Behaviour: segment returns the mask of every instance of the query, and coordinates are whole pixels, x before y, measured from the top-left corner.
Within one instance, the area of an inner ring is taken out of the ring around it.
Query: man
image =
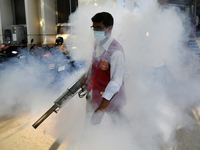
[[[90,75],[89,80],[88,93],[87,98],[91,92],[91,101],[90,103],[94,111],[90,120],[93,125],[100,123],[102,119],[105,112],[109,114],[119,114],[120,110],[126,103],[126,98],[125,93],[123,75],[124,77],[124,70],[125,58],[123,49],[121,45],[117,41],[112,38],[111,34],[114,22],[112,15],[106,12],[98,13],[91,19],[93,23],[92,27],[94,31],[94,36],[96,40],[93,54],[92,63],[89,73]],[[89,111],[87,106],[86,111]],[[88,100],[89,102],[89,97]]]

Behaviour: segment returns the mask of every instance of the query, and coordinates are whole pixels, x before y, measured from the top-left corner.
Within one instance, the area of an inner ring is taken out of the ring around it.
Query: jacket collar
[[[111,44],[113,40],[113,37],[110,37],[102,46],[107,52],[108,50],[108,49]]]
[[[95,42],[95,47],[98,46],[102,47],[107,51],[109,47],[113,40],[113,37],[110,36],[106,42],[102,45],[100,45],[100,42],[96,41]]]

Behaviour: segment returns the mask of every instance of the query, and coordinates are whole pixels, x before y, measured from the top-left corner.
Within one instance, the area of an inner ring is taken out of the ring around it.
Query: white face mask
[[[101,41],[105,39],[106,38],[105,33],[104,31],[94,31],[94,36],[96,40]]]

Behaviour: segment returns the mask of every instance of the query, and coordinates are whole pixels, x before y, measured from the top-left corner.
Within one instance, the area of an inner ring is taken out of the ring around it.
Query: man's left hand
[[[110,102],[111,101],[109,101],[104,98],[103,99],[100,105],[95,111],[92,116],[90,121],[91,123],[91,124],[95,125],[101,123],[101,121],[103,117],[107,107],[108,107],[108,106]]]
[[[104,116],[104,112],[99,110],[96,110],[93,114],[91,118],[90,123],[94,125],[100,124],[103,117]]]

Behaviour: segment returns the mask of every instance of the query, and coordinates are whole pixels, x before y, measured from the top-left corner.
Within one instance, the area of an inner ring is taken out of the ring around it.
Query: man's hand
[[[90,122],[91,124],[96,125],[100,123],[101,123],[101,121],[104,115],[104,113],[106,110],[106,109],[108,106],[110,102],[110,101],[105,99],[104,97],[100,105],[95,111],[92,116]]]
[[[84,77],[81,84],[81,87],[86,86],[86,79],[88,78]]]
[[[104,112],[99,110],[97,112],[95,111],[92,116],[90,122],[93,126],[94,125],[100,124],[102,119],[104,115]]]

